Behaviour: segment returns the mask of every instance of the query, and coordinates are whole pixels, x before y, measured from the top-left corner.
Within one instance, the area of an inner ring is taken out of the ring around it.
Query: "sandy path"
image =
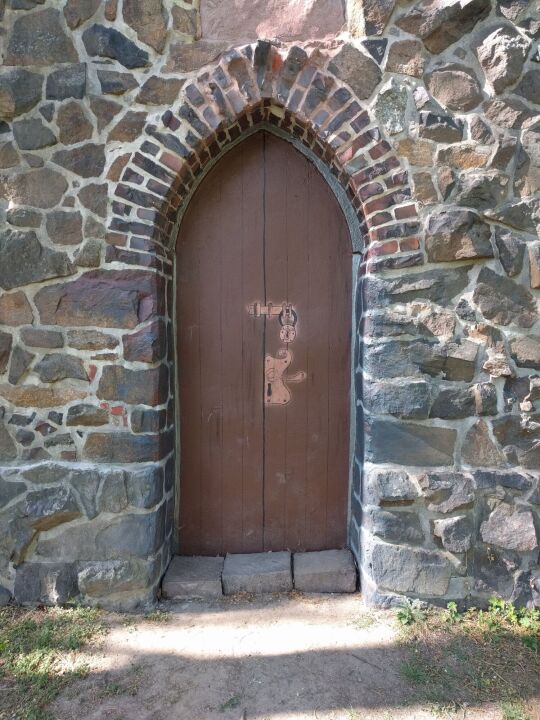
[[[430,720],[441,716],[432,709],[419,706],[399,671],[404,655],[396,643],[394,613],[368,609],[357,595],[345,596],[279,596],[260,599],[225,599],[211,602],[193,601],[163,607],[170,612],[167,621],[150,621],[138,616],[110,615],[111,630],[99,646],[88,655],[92,670],[88,677],[72,685],[55,703],[52,714],[59,720],[145,720],[167,718],[182,720],[228,720],[308,720]],[[501,720],[497,706],[462,710],[454,718],[473,720]]]

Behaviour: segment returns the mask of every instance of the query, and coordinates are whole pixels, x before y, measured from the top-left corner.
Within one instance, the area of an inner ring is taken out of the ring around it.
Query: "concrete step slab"
[[[291,565],[291,552],[276,552],[245,554],[227,554],[222,574],[223,590],[226,595],[242,592],[257,593],[287,592],[293,589]]]
[[[174,599],[194,597],[215,597],[222,596],[222,589],[221,578],[224,562],[223,557],[200,557],[174,556],[163,579],[162,588],[163,595],[170,599]]]
[[[294,585],[295,589],[303,592],[340,593],[348,593],[355,592],[357,582],[356,569],[352,553],[347,549],[300,553],[295,553],[293,559]]]

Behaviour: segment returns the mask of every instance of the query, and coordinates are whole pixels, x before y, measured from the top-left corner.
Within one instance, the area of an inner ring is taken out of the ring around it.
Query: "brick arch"
[[[287,134],[322,162],[344,190],[357,217],[364,240],[366,271],[422,264],[416,209],[411,197],[408,172],[381,133],[366,107],[332,71],[330,58],[320,66],[296,45],[284,51],[267,41],[228,51],[183,86],[178,102],[158,119],[148,121],[141,136],[139,146],[131,155],[115,188],[110,227],[108,260],[126,258],[126,252],[115,252],[114,245],[137,251],[146,251],[170,260],[174,225],[197,183],[213,163],[235,142],[254,128],[268,126]]]

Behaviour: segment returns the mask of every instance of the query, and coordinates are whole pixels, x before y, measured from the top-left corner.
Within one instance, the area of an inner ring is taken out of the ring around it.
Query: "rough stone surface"
[[[88,376],[82,360],[78,357],[57,353],[53,353],[44,356],[42,360],[35,366],[35,370],[39,375],[42,382],[49,383],[55,382],[69,378],[84,380],[88,380]]]
[[[146,370],[133,370],[119,366],[104,366],[97,393],[97,396],[104,400],[110,400],[121,401],[132,404],[159,405],[166,401],[168,392],[168,375],[166,366],[162,365],[158,368]]]
[[[419,493],[418,489],[406,472],[397,470],[373,470],[366,474],[365,483],[363,487],[363,499],[367,504],[380,505],[392,505],[411,504],[417,497]]]
[[[78,56],[72,41],[62,28],[61,16],[59,10],[49,8],[16,18],[7,45],[7,52],[4,60],[6,65],[36,65],[45,66],[56,63],[77,62]]]
[[[34,299],[43,323],[73,326],[93,325],[100,327],[133,328],[158,313],[162,301],[161,282],[159,276],[143,271],[130,270],[118,271],[97,270],[86,273],[73,282],[48,286],[39,290]]]
[[[534,298],[525,288],[484,266],[480,272],[475,290],[472,298],[487,319],[502,325],[513,323],[526,328],[531,327],[537,319],[538,312]]]
[[[11,462],[17,458],[17,448],[2,420],[0,420],[0,460],[4,462]],[[1,337],[0,342],[1,344]]]
[[[496,227],[494,236],[499,255],[499,258],[505,272],[511,277],[519,275],[523,266],[523,262],[525,251],[525,244],[520,238],[510,231],[504,228]]]
[[[370,549],[369,554],[374,580],[380,588],[402,593],[411,593],[426,597],[435,597],[444,595],[447,591],[451,574],[451,566],[443,553],[378,542]]]
[[[0,287],[8,290],[31,283],[37,282],[47,279],[70,275],[74,272],[73,267],[65,253],[51,250],[40,243],[35,232],[31,231],[25,232],[21,231],[7,230],[0,235]]]
[[[206,0],[201,12],[202,34],[203,38],[236,42],[253,40],[259,37],[289,39],[322,38],[340,31],[345,23],[343,4],[325,0],[307,0],[296,5],[293,12],[287,0],[234,0],[233,8],[217,0]]]
[[[350,86],[359,99],[365,99],[369,98],[381,79],[381,70],[372,58],[351,45],[344,45],[342,49],[333,57],[329,67],[332,72],[339,78]]]
[[[56,210],[47,214],[46,227],[49,237],[54,243],[64,245],[72,245],[81,243],[83,238],[82,227],[82,217],[79,212]]]
[[[13,131],[16,142],[20,149],[25,150],[30,150],[41,149],[56,144],[57,140],[53,132],[41,122],[41,119],[33,119],[16,121],[13,125]]]
[[[540,335],[529,335],[513,339],[510,343],[510,351],[515,364],[521,367],[528,367],[540,370]]]
[[[386,71],[399,73],[417,77],[422,77],[425,64],[421,43],[413,40],[402,40],[392,44],[389,51],[386,66]]]
[[[70,407],[67,414],[66,421],[66,426],[98,426],[107,424],[109,420],[109,415],[107,410],[98,406],[87,404],[79,404]]]
[[[490,0],[470,0],[465,3],[460,0],[449,0],[445,3],[432,0],[422,0],[414,5],[411,9],[398,19],[396,24],[403,29],[421,38],[429,51],[433,53],[440,53],[472,30],[478,21],[484,18],[490,11]]]
[[[180,599],[194,597],[222,597],[222,588],[221,577],[224,563],[224,559],[220,557],[197,557],[175,556],[171,561],[163,580],[162,591],[165,597],[171,599]]]
[[[10,365],[8,377],[8,382],[14,385],[18,383],[26,372],[28,368],[35,356],[35,355],[29,352],[20,346],[17,345],[13,350]]]
[[[177,72],[184,73],[192,72],[201,68],[217,58],[229,47],[228,43],[200,40],[192,43],[177,43],[170,46],[167,64],[164,68],[166,72],[171,73]]]
[[[449,465],[453,464],[453,456],[456,433],[454,429],[433,426],[429,427],[408,423],[377,420],[371,423],[370,434],[366,441],[366,457],[373,462],[392,462],[414,466],[430,466]]]
[[[486,467],[495,466],[501,466],[504,462],[504,457],[491,438],[489,432],[489,428],[486,422],[482,420],[478,420],[470,429],[467,433],[463,442],[462,453],[463,458],[466,463],[473,466],[482,466]]]
[[[433,521],[433,532],[436,537],[440,538],[443,548],[449,552],[460,553],[466,552],[470,549],[472,542],[473,530],[471,522],[467,516],[462,515],[453,518],[437,519]]]
[[[500,504],[481,525],[480,532],[483,542],[496,545],[505,549],[525,552],[534,550],[539,546],[532,513],[527,511],[523,512],[515,512],[508,504]]]
[[[171,317],[174,304],[172,242],[179,210],[210,163],[260,121],[274,125],[309,146],[351,198],[350,224],[356,212],[361,227],[355,233],[355,327],[352,335],[355,402],[349,541],[360,568],[364,592],[377,602],[394,603],[398,593],[483,603],[493,594],[527,605],[540,595],[536,550],[509,549],[483,540],[479,528],[502,503],[509,517],[519,514],[526,538],[540,503],[538,292],[540,288],[540,161],[538,20],[523,0],[305,1],[291,11],[285,0],[235,0],[235,14],[225,3],[117,0],[14,0],[0,11],[5,43],[0,85],[0,213],[2,221],[0,274],[6,287],[0,296],[0,586],[13,595],[16,565],[65,562],[80,602],[129,608],[154,599],[175,535],[175,379]],[[28,574],[29,596],[53,603],[41,584],[54,588],[56,575]],[[59,512],[23,516],[27,495],[42,490],[40,505],[57,503]],[[394,566],[371,562],[376,545],[400,558]],[[72,508],[81,515],[64,523],[61,498]],[[421,567],[436,567],[434,595]],[[234,32],[272,39],[247,45]],[[36,533],[31,523],[58,522],[56,527]]]
[[[59,141],[65,145],[75,144],[91,138],[93,133],[93,127],[80,105],[75,102],[71,102],[64,105],[59,109],[56,120],[59,130]]]
[[[269,553],[241,554],[226,554],[222,576],[223,592],[227,595],[243,592],[259,593],[286,592],[293,590],[293,581],[291,567],[291,554],[287,552],[267,552]]]
[[[530,43],[527,39],[520,35],[514,27],[502,26],[489,34],[477,49],[478,58],[486,76],[492,84],[496,93],[500,93],[508,86],[513,84],[520,76]]]
[[[417,479],[427,503],[427,509],[432,512],[441,513],[448,513],[460,509],[471,506],[474,499],[474,487],[470,476],[462,473],[447,471],[449,472],[432,472],[423,474]]]
[[[32,604],[43,603],[47,605],[54,604],[63,604],[78,596],[77,575],[74,565],[69,563],[57,563],[25,562],[18,566],[15,578],[15,584],[14,595],[17,602],[23,604]]]
[[[97,73],[102,93],[106,94],[121,95],[139,86],[137,81],[131,74],[109,70],[98,70]],[[122,107],[117,105],[119,111]]]
[[[20,68],[14,68],[0,74],[0,118],[6,118],[10,119],[30,110],[41,100],[43,80],[42,75]]]
[[[95,177],[101,174],[105,165],[105,161],[104,146],[90,143],[73,149],[59,150],[53,156],[52,161],[56,164],[84,178]]]
[[[17,291],[12,293],[3,293],[0,297],[0,324],[10,326],[18,326],[32,323],[33,315],[32,309],[25,294],[21,291]]]
[[[46,98],[52,100],[64,100],[68,98],[73,98],[80,99],[84,97],[86,90],[86,63],[79,63],[68,66],[65,66],[50,73],[47,78],[46,87]]]
[[[0,179],[0,196],[8,199],[15,203],[22,205],[29,205],[34,207],[46,209],[55,206],[61,199],[68,187],[66,179],[59,173],[49,168],[42,168]]]
[[[162,0],[125,0],[123,4],[123,16],[124,20],[136,33],[140,41],[150,46],[158,52],[162,52],[164,48],[167,37],[167,28],[168,14],[165,9]]]
[[[167,79],[156,76],[151,76],[144,84],[136,97],[137,101],[143,104],[150,105],[171,105],[175,102],[184,83],[182,80],[173,78]]]
[[[74,29],[93,16],[101,4],[99,0],[68,0],[63,10],[64,16],[70,29]]]
[[[482,172],[472,172],[463,174],[460,179],[458,189],[455,195],[455,202],[461,205],[473,208],[478,211],[483,211],[493,208],[504,200],[508,183],[508,177],[501,175],[497,170],[489,170]]]
[[[429,259],[434,262],[449,261],[481,257],[493,257],[493,249],[490,241],[491,231],[489,225],[472,212],[464,210],[457,211],[449,210],[444,210],[436,214],[431,215],[428,222],[428,233],[426,241],[426,249]]]
[[[469,111],[476,107],[482,101],[482,94],[480,85],[472,70],[464,66],[456,64],[448,64],[436,68],[426,75],[426,83],[429,90],[436,100],[446,107],[452,110]]]
[[[84,44],[89,55],[110,58],[118,61],[126,68],[131,69],[143,67],[147,65],[149,61],[148,53],[139,47],[116,29],[103,26],[103,25],[96,24],[91,27],[86,29],[82,36]]]
[[[294,553],[293,558],[293,566],[294,588],[301,592],[334,592],[347,593],[356,591],[356,570],[351,550],[329,550],[316,552]]]

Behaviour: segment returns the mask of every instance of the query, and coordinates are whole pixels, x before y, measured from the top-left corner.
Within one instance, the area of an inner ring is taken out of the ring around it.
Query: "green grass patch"
[[[524,710],[522,703],[518,701],[506,701],[501,704],[502,716],[503,720],[530,720],[529,716]]]
[[[3,697],[0,718],[15,718],[19,720],[47,720],[51,717],[46,708],[65,686],[88,673],[88,667],[76,654],[91,638],[104,631],[99,610],[77,607],[68,609],[58,608],[33,609],[5,608],[0,610],[0,682]]]
[[[237,708],[241,702],[241,698],[238,696],[233,696],[221,705],[220,706],[220,711],[223,712],[228,711],[226,710]]]
[[[401,674],[409,683],[416,700],[431,705],[458,708],[485,702],[500,702],[505,720],[528,720],[521,701],[540,695],[540,610],[520,608],[494,597],[490,602],[487,610],[470,609],[461,614],[455,603],[449,603],[446,610],[421,610],[410,603],[398,611],[396,618],[401,627],[400,640],[406,658],[400,666]]]

